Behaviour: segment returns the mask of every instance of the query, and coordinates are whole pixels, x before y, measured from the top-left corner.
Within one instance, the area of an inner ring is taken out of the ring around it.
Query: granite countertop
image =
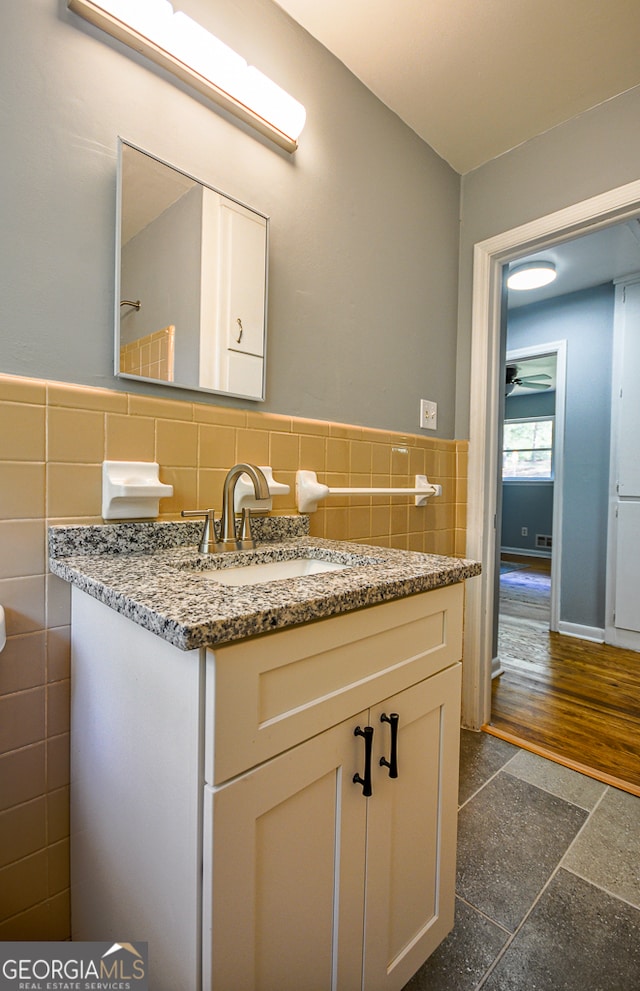
[[[252,526],[258,545],[255,550],[201,556],[196,549],[203,524],[196,522],[126,523],[91,526],[55,526],[49,528],[49,571],[69,582],[135,622],[183,650],[234,641],[463,581],[480,573],[480,564],[467,560],[309,537],[307,516],[256,518]],[[347,565],[346,569],[256,585],[231,587],[205,577],[214,569],[293,558],[312,558]]]

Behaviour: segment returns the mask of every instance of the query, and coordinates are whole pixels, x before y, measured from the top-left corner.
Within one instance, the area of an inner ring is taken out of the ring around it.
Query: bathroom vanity
[[[473,562],[281,534],[250,555],[252,563],[318,559],[341,569],[266,583],[227,586],[216,580],[215,565],[231,569],[248,562],[244,552],[203,559],[188,545],[148,549],[141,524],[118,527],[54,528],[50,570],[72,582],[72,919],[74,940],[148,940],[152,991],[252,991],[305,991],[401,989],[453,926],[463,582],[480,571]],[[114,553],[114,543],[129,527],[137,552]],[[176,539],[156,526],[152,546]],[[193,524],[173,524],[183,540]],[[258,522],[267,531],[278,518]]]

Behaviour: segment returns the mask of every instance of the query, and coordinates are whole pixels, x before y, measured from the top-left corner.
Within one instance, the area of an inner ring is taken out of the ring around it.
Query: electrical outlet
[[[528,528],[527,526],[523,526],[521,529],[521,536],[525,537],[528,536]]]
[[[437,403],[421,399],[420,402],[420,417],[419,424],[420,428],[429,429],[433,430],[437,429]]]

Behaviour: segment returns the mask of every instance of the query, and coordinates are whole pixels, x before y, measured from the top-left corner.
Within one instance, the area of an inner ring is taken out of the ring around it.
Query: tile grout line
[[[531,785],[551,796],[559,799],[587,813],[588,818],[592,811],[599,805],[606,791],[610,787],[601,782],[595,782],[601,784],[604,790],[602,795],[598,798],[596,804],[592,809],[586,808],[575,801],[561,795],[542,784],[531,780],[511,771],[508,771],[506,767],[502,769],[512,777]],[[573,771],[571,773],[580,774],[582,772]]]
[[[586,826],[592,815],[602,802],[609,787],[607,787],[596,803],[592,810],[581,810],[587,812],[587,816],[585,820],[540,890],[534,899],[514,931],[510,934],[508,939],[498,952],[480,980],[475,986],[474,991],[481,991],[490,976],[513,944],[516,938],[560,869],[567,869],[562,867],[563,862],[573,844]],[[467,904],[471,906],[474,910],[487,919],[503,931],[509,932],[499,923],[484,914],[472,904],[461,898]],[[485,784],[497,776],[501,771],[505,770],[509,763],[518,755],[514,754]],[[474,794],[477,795],[482,789],[484,785]],[[573,803],[568,802],[577,808],[581,808]],[[517,776],[511,774],[512,778]],[[532,785],[534,788],[539,786]]]
[[[571,842],[565,851],[561,859],[559,867],[562,864],[575,843],[587,826],[590,821],[591,817],[600,806],[609,790],[609,786],[606,786],[605,789],[591,810],[583,810],[588,812],[587,817],[573,838]]]
[[[538,903],[560,870],[570,873],[579,878],[592,887],[606,894],[635,909],[640,911],[640,907],[610,892],[574,871],[563,866],[564,858],[568,852],[568,848],[561,860],[554,869],[513,933],[497,954],[478,983],[472,991],[480,991],[503,957],[511,946],[536,907]],[[499,928],[504,929],[500,924],[486,916],[475,907],[471,905],[474,910],[478,912]],[[574,838],[572,844],[588,823],[591,812]]]
[[[536,896],[518,925],[505,944],[500,950],[474,989],[474,991],[479,991],[485,984],[487,980],[513,943],[547,889],[556,876],[561,867],[562,861],[559,861]]]
[[[456,899],[471,909],[487,921],[510,937],[512,936],[510,930],[501,923],[492,918],[479,908],[467,899],[457,893],[456,894]]]
[[[601,805],[607,793],[611,790],[611,786],[607,786],[605,790],[565,852],[559,866],[564,870],[574,875],[605,894],[622,902],[639,911],[640,911],[640,903],[636,904],[587,877],[577,871],[576,869],[564,866],[564,863],[572,848],[589,823],[592,815]]]
[[[640,912],[640,904],[635,903],[608,889],[581,874],[573,868],[567,867],[561,863],[558,867],[580,879],[589,885],[605,894],[611,898],[615,899]]]
[[[458,813],[472,800],[480,794],[480,792],[504,770],[506,764],[497,769],[483,784],[479,786],[475,792],[466,799],[463,803],[458,806]],[[514,759],[515,755],[511,757],[507,763]]]
[[[457,898],[507,935],[507,939],[479,981],[474,987],[474,991],[479,991],[504,955],[512,944],[517,933],[532,909],[533,904],[513,934],[501,924],[484,913],[474,905],[456,893]],[[490,781],[494,780],[522,751],[520,747],[517,752],[513,755],[499,768],[471,795],[459,806],[458,813],[482,791]]]

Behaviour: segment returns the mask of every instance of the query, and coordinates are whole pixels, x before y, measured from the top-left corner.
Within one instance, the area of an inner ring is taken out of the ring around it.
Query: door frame
[[[562,531],[564,469],[564,448],[566,389],[566,367],[567,345],[566,339],[542,344],[532,344],[521,348],[508,350],[505,357],[507,363],[539,356],[556,354],[556,392],[553,437],[553,466],[554,464],[552,523],[553,542],[551,560],[550,631],[558,631],[560,619],[560,599],[562,552],[562,541],[555,539]]]
[[[462,726],[478,730],[491,719],[491,694],[492,638],[494,617],[495,539],[499,411],[499,391],[501,387],[500,343],[501,339],[500,312],[503,265],[523,255],[630,218],[640,212],[640,180],[636,180],[474,244],[471,327],[470,420],[469,439],[467,557],[482,562],[482,576],[468,583],[465,610],[465,654],[463,672]]]
[[[640,284],[640,272],[628,274],[615,280],[615,296],[612,375],[611,406],[611,448],[609,479],[606,575],[605,632],[605,643],[617,647],[640,651],[640,633],[619,627],[615,625],[616,592],[618,577],[618,510],[623,503],[632,500],[627,497],[621,498],[618,492],[620,439],[621,403],[625,354],[624,343],[624,305],[627,288]]]

